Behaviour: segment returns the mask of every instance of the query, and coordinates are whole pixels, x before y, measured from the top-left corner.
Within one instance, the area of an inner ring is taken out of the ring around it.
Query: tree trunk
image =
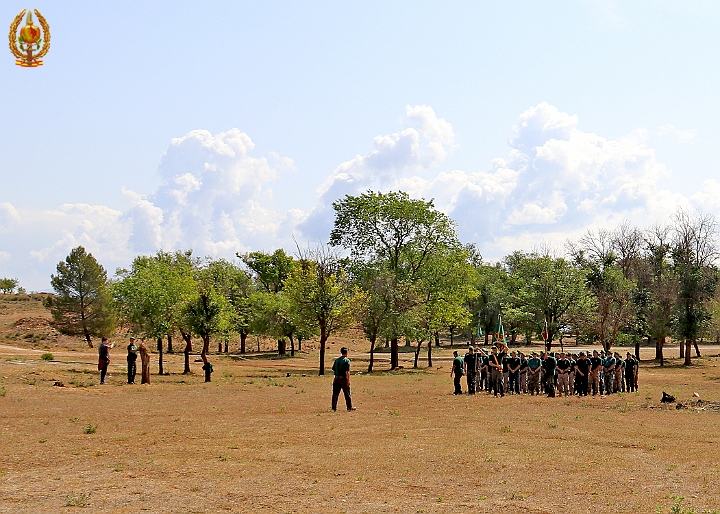
[[[321,324],[320,329],[320,350],[319,375],[324,377],[325,371],[325,344],[327,339],[326,326],[323,324]]]
[[[240,333],[240,353],[242,354],[246,353],[246,344],[247,332],[243,330]]]
[[[289,336],[289,337],[291,345],[291,357],[294,357],[295,355],[295,346],[294,339],[292,335]]]
[[[158,360],[158,366],[159,364],[158,372],[159,376],[164,374],[163,365],[163,338],[157,338],[157,347],[159,355]]]
[[[302,339],[303,339],[301,335],[298,335],[297,338],[298,343],[297,348],[298,351],[301,351],[301,345]]]
[[[517,333],[513,331],[512,333],[511,331],[511,336],[510,345],[513,346],[515,345],[517,337]]]
[[[399,357],[398,338],[391,338],[391,370],[397,369],[399,362]]]
[[[150,356],[148,351],[146,347],[142,343],[139,345],[139,349],[141,358],[141,384],[150,384]]]
[[[635,344],[635,356],[638,361],[640,361],[640,339],[638,338]]]
[[[415,353],[414,358],[414,363],[413,367],[416,368],[418,367],[418,362],[420,350],[422,345],[422,341],[421,340],[417,342],[417,347],[414,353]]]
[[[85,339],[87,343],[90,348],[93,348],[93,345],[90,334],[86,331],[84,335],[85,335]]]
[[[454,341],[454,331],[455,327],[453,326],[451,326],[449,330],[450,342],[450,346],[452,346]]]
[[[656,353],[655,355],[655,359],[658,360],[662,361],[663,359],[663,348],[664,338],[660,338],[658,337],[655,341],[655,349]]]
[[[411,342],[407,337],[405,340],[405,345],[403,346],[407,347],[410,347],[411,346]]]
[[[682,359],[686,358],[685,357],[685,343],[684,341],[680,341],[679,346],[679,357]]]
[[[168,342],[167,349],[167,353],[173,353],[173,347],[172,343],[173,341],[172,334],[168,334],[167,337]]]
[[[696,355],[697,358],[701,357],[701,356],[698,345],[697,341],[693,340],[693,344],[695,349]]]
[[[229,339],[225,339],[224,344],[224,353],[229,353]]]
[[[476,342],[476,334],[474,333],[472,334],[471,335],[471,345],[475,346]],[[436,344],[436,346],[439,346],[439,344]]]
[[[181,332],[181,335],[185,342],[184,357],[184,369],[183,374],[191,374],[190,365],[190,353],[192,350],[192,338],[189,333]]]
[[[282,356],[286,354],[286,341],[283,339],[279,339],[277,340],[278,354]]]
[[[208,360],[207,359],[207,355],[209,351],[210,337],[209,335],[205,335],[202,337],[203,343],[203,348],[201,354],[201,358],[204,364],[207,364]]]
[[[373,333],[370,338],[370,342],[371,344],[370,348],[369,357],[368,373],[372,372],[373,371],[374,359],[374,352],[377,334]]]
[[[684,365],[687,366],[691,365],[691,346],[693,342],[693,341],[689,338],[685,340],[685,356]]]
[[[428,342],[428,351],[427,355],[428,365],[429,368],[432,368],[433,365],[432,360],[432,340],[431,338]],[[439,339],[439,335],[436,331],[435,336],[435,344],[438,345]]]
[[[545,348],[546,352],[550,352],[551,350],[552,345],[552,341],[549,337],[548,340],[545,341]]]
[[[486,333],[484,335],[484,346],[487,346],[489,343],[489,335],[486,330]]]
[[[222,340],[218,340],[218,351],[219,355],[223,351]]]

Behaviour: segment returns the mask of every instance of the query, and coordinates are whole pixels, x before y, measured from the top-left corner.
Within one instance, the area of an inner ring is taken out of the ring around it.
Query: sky
[[[0,19],[9,24],[23,8],[37,7],[51,25],[51,47],[41,68],[16,67],[9,50],[0,61],[0,275],[17,278],[27,290],[49,290],[50,274],[75,245],[84,245],[112,274],[139,254],[191,247],[196,255],[231,258],[241,252],[326,242],[333,220],[332,201],[368,190],[405,190],[414,197],[430,199],[456,221],[461,241],[475,243],[487,260],[499,259],[514,250],[562,244],[590,229],[611,228],[626,220],[640,226],[666,221],[679,207],[720,215],[720,181],[717,151],[720,134],[720,3],[707,1],[402,2],[80,1],[45,1],[32,6],[9,0],[0,4]]]

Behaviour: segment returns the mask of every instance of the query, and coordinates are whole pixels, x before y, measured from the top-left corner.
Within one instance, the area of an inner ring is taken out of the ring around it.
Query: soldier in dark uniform
[[[454,376],[454,395],[462,395],[461,384],[461,377],[463,376],[464,360],[459,356],[457,351],[453,351],[453,356],[454,356],[450,373],[451,377]]]
[[[517,356],[515,351],[511,351],[510,356],[507,362],[509,374],[509,392],[512,394],[520,394],[519,379],[520,377],[519,372],[521,364],[521,360]]]
[[[627,392],[632,392],[636,391],[636,374],[637,376],[638,363],[634,356],[628,351],[626,355],[625,366],[625,378],[626,388]]]
[[[531,395],[540,394],[540,378],[542,361],[539,358],[537,352],[532,352],[532,356],[528,361],[528,388]]]
[[[334,412],[337,408],[337,404],[340,391],[343,391],[346,403],[347,411],[355,410],[355,406],[353,408],[350,387],[350,361],[348,357],[348,349],[344,347],[341,350],[341,356],[334,361],[332,368],[334,375],[332,401],[332,409]]]
[[[597,394],[601,384],[600,376],[602,369],[602,361],[596,349],[593,353],[593,357],[590,358],[590,362],[591,374],[590,376],[592,388],[592,393],[594,397]]]
[[[565,353],[561,353],[560,358],[557,362],[557,373],[558,377],[557,382],[560,396],[564,394],[566,397],[571,394],[570,385],[570,379],[569,374],[571,370],[571,364],[569,359],[567,359]]]
[[[477,359],[478,355],[474,352],[474,348],[470,346],[464,358],[464,367],[469,395],[475,395],[475,390],[477,375]]]
[[[605,394],[609,395],[613,393],[614,373],[616,362],[615,364],[615,360],[610,352],[606,352],[606,355],[603,361],[603,368],[604,380]]]
[[[520,375],[520,389],[521,393],[526,394],[528,393],[528,365],[527,360],[525,356],[522,352],[519,352],[519,357],[521,362],[519,371]]]
[[[136,364],[138,348],[135,343],[135,338],[131,336],[129,344],[127,348],[128,353],[126,358],[128,371],[127,374],[128,380],[128,384],[134,384],[135,379],[136,375]]]
[[[588,393],[588,380],[590,372],[590,361],[585,358],[585,352],[580,352],[579,356],[575,363],[575,371],[576,375],[575,380],[577,393],[581,396],[586,396]]]
[[[557,364],[557,362],[554,356],[546,354],[543,363],[544,380],[545,384],[545,390],[548,397],[555,397],[555,371]]]
[[[489,385],[489,380],[487,362],[487,355],[484,350],[480,350],[480,352],[478,355],[478,363],[479,373],[478,390],[481,391],[485,390],[489,390],[488,383]]]
[[[503,376],[502,369],[502,360],[498,353],[497,348],[494,347],[489,358],[489,364],[491,371],[491,381],[494,394],[497,398],[498,394],[504,396]]]

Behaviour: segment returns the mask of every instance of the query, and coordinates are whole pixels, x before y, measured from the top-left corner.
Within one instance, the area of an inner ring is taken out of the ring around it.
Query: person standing
[[[129,345],[127,347],[128,354],[126,359],[127,361],[127,370],[128,384],[135,384],[136,370],[136,365],[138,348],[135,344],[135,338],[131,336]]]
[[[334,375],[332,401],[332,410],[336,412],[339,394],[341,390],[343,391],[347,410],[355,410],[355,406],[353,408],[350,387],[350,361],[348,357],[348,349],[344,346],[341,350],[341,356],[335,359],[332,368]]]
[[[502,369],[502,360],[498,354],[497,347],[493,347],[491,356],[490,354],[489,364],[491,371],[491,383],[496,398],[499,392],[501,396],[504,396],[503,376]]]
[[[607,395],[613,394],[614,372],[616,364],[611,352],[606,352],[606,356],[603,362],[603,366],[605,393]]]
[[[521,362],[519,371],[520,375],[520,390],[522,394],[528,394],[528,367],[527,360],[525,356],[522,352],[519,352],[519,357]]]
[[[466,376],[468,395],[474,395],[475,393],[477,370],[477,359],[478,355],[474,352],[474,347],[470,346],[463,360],[464,362],[464,369]]]
[[[560,358],[557,362],[557,370],[558,376],[557,383],[560,395],[569,396],[571,393],[569,376],[571,368],[571,364],[569,359],[567,359],[565,353],[561,352]]]
[[[613,388],[615,392],[625,392],[625,384],[623,378],[624,366],[624,362],[621,356],[618,352],[615,352],[614,355],[615,362],[616,364],[614,372],[614,381]]]
[[[587,396],[588,392],[588,381],[590,369],[590,361],[585,358],[585,353],[580,351],[579,357],[576,362],[575,367],[576,376],[575,379],[578,395],[583,396]]]
[[[542,368],[543,367],[545,386],[545,390],[547,394],[547,397],[555,397],[555,370],[557,366],[557,362],[554,356],[546,353]]]
[[[626,355],[625,366],[625,374],[626,392],[632,392],[636,391],[636,379],[638,363],[634,356],[628,351]]]
[[[600,384],[600,375],[602,368],[602,362],[596,349],[593,352],[593,356],[590,360],[590,377],[592,388],[592,393],[594,397],[598,393]]]
[[[540,394],[540,373],[542,361],[539,358],[537,352],[532,352],[532,355],[530,359],[528,359],[528,388],[531,395]]]
[[[488,376],[488,370],[487,363],[488,359],[485,351],[481,349],[478,358],[479,375],[478,388],[477,386],[478,391],[488,390],[487,384],[489,383]]]
[[[521,362],[520,358],[518,358],[515,351],[512,351],[508,360],[509,380],[509,392],[512,394],[520,394],[519,373]]]
[[[114,343],[108,343],[108,339],[106,337],[102,337],[101,343],[98,349],[99,354],[98,369],[100,372],[100,384],[105,384],[105,380],[108,368],[110,361],[110,349],[114,348]]]
[[[453,356],[454,356],[450,373],[451,377],[454,375],[454,395],[462,395],[461,382],[461,378],[463,374],[464,364],[464,360],[459,356],[457,351],[453,351]]]

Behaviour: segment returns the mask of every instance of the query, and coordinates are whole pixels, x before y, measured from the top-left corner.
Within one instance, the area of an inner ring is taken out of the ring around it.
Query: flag
[[[546,317],[545,319],[544,324],[544,329],[541,335],[544,341],[547,341],[549,336],[549,331]]]
[[[501,315],[498,316],[498,321],[496,327],[495,333],[493,335],[495,341],[501,341],[505,344],[505,334],[504,327],[502,321]]]
[[[478,338],[482,338],[484,334],[482,328],[480,324],[478,324],[477,329],[477,336]]]

